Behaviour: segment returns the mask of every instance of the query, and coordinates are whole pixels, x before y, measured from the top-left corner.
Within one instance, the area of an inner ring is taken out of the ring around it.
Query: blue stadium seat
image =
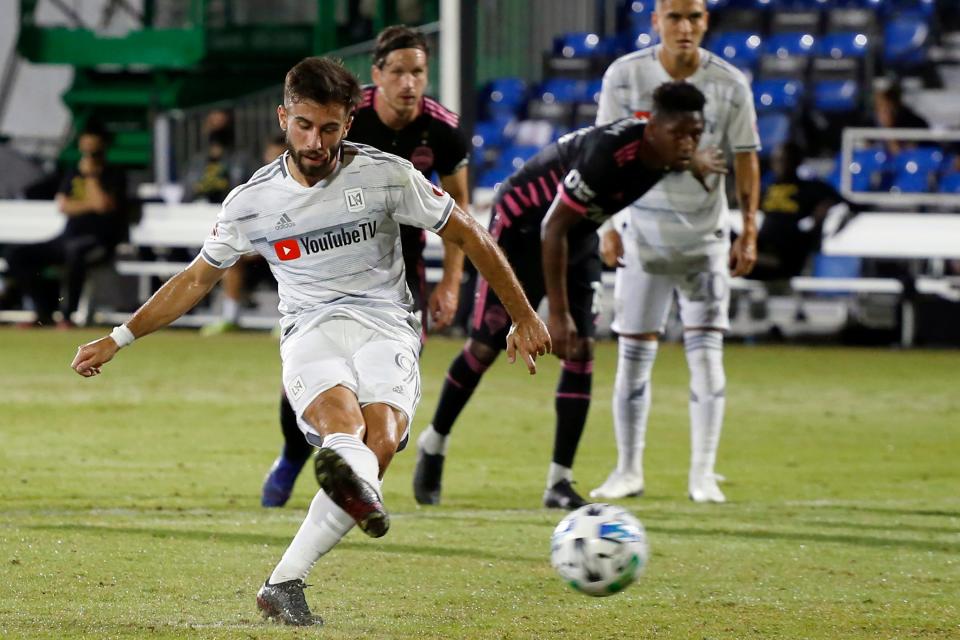
[[[477,179],[476,186],[483,188],[494,188],[498,183],[502,182],[512,174],[514,170],[511,166],[504,166],[499,164],[481,173]]]
[[[553,43],[553,51],[554,55],[566,58],[584,58],[608,55],[607,46],[608,41],[600,38],[597,34],[589,32],[571,32],[555,36]]]
[[[511,167],[511,171],[515,171],[523,166],[524,162],[541,150],[541,146],[531,145],[513,145],[503,149],[497,165],[501,167]]]
[[[479,121],[474,126],[474,132],[472,138],[472,146],[476,149],[486,149],[503,147],[508,140],[505,134],[505,121]]]
[[[816,83],[813,88],[813,107],[821,111],[834,113],[856,111],[860,103],[860,94],[857,82],[850,80],[824,80]]]
[[[938,149],[921,147],[903,151],[897,154],[892,160],[894,175],[891,190],[902,192],[928,192],[932,176],[940,171],[943,161],[943,153]]]
[[[927,17],[920,13],[904,13],[892,17],[886,24],[884,28],[884,39],[883,58],[887,63],[898,66],[908,66],[923,63],[927,57],[927,46],[930,34],[930,30]]]
[[[888,154],[881,148],[876,148],[855,150],[852,155],[850,168],[852,189],[859,192],[872,190],[879,185],[883,174],[886,170],[889,162]],[[834,169],[827,180],[835,189],[840,190],[840,168],[843,158],[838,154]]]
[[[837,59],[842,58],[864,58],[868,50],[869,39],[865,34],[852,32],[836,32],[823,35],[817,43],[817,52],[819,56]]]
[[[488,119],[507,119],[517,115],[527,101],[527,83],[521,79],[516,77],[506,77],[491,80],[482,92],[482,106]]]
[[[763,52],[768,55],[784,58],[793,56],[804,57],[814,54],[816,39],[812,34],[799,32],[784,32],[770,35],[763,43]]]
[[[761,152],[761,157],[768,157],[771,152],[776,148],[789,140],[791,131],[791,125],[789,116],[784,113],[765,113],[758,116],[757,125],[762,147]]]
[[[537,93],[537,98],[547,103],[553,103],[568,104],[578,102],[583,95],[585,82],[568,78],[551,78],[542,83]]]
[[[953,171],[942,176],[939,181],[939,191],[942,193],[960,194],[960,171]]]
[[[719,33],[710,39],[705,47],[740,69],[754,69],[758,61],[761,50],[762,40],[758,33],[747,31],[731,31]]]
[[[582,96],[580,101],[585,102],[598,103],[602,86],[602,79],[593,79],[595,80],[588,81],[584,87]]]
[[[860,277],[862,269],[862,259],[855,256],[830,256],[818,253],[813,256],[812,276],[819,278],[853,278]]]
[[[804,84],[798,80],[778,79],[770,79],[754,82],[753,87],[755,105],[758,113],[789,110],[795,109],[800,106],[804,92]]]

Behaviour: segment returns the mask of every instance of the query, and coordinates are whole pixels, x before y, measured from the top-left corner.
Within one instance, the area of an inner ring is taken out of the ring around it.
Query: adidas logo
[[[283,213],[280,217],[275,227],[277,231],[290,228],[296,226],[287,213]]]

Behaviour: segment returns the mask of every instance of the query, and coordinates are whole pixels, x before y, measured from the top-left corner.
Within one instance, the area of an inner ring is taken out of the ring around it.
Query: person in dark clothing
[[[874,120],[875,126],[889,128],[914,128],[925,129],[929,128],[928,122],[914,111],[902,101],[902,91],[899,85],[894,84],[877,90],[874,95]],[[886,148],[891,154],[895,154],[906,148],[911,148],[913,145],[894,140],[886,141]]]
[[[44,295],[44,281],[51,268],[59,269],[61,291],[59,309],[63,317],[57,321],[58,328],[71,328],[71,313],[76,310],[89,267],[110,258],[117,244],[124,239],[127,229],[125,206],[126,181],[123,171],[106,164],[107,134],[96,126],[90,126],[79,134],[77,144],[81,157],[76,166],[67,172],[56,196],[57,208],[68,218],[61,234],[46,242],[12,246],[6,256],[10,276],[33,303],[37,318],[31,324],[48,325],[53,322],[53,313],[57,305],[50,295]]]
[[[823,223],[828,210],[843,200],[829,184],[820,180],[801,179],[798,175],[798,170],[803,158],[802,150],[796,143],[787,143],[774,150],[771,161],[775,179],[761,194],[761,208],[765,215],[758,234],[758,260],[749,278],[765,281],[786,279],[800,274],[810,256],[819,250]]]

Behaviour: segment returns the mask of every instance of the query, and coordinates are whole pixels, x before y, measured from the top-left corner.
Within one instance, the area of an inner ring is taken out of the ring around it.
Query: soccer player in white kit
[[[405,280],[399,229],[401,223],[425,228],[460,246],[502,298],[514,323],[506,344],[511,363],[519,354],[534,374],[536,357],[550,350],[549,336],[495,242],[471,217],[458,208],[449,194],[431,184],[407,160],[344,140],[361,94],[357,79],[337,62],[324,58],[305,58],[287,73],[278,119],[289,149],[225,198],[216,226],[191,265],[162,286],[128,321],[103,338],[81,346],[71,366],[83,377],[96,376],[121,347],[174,321],[199,302],[242,255],[255,252],[265,257],[280,287],[282,381],[307,439],[317,447],[316,473],[320,488],[300,529],[257,595],[257,606],[266,615],[294,625],[322,624],[305,603],[303,579],[317,560],[335,546],[354,525],[376,538],[387,533],[390,519],[382,503],[381,480],[394,454],[404,444],[421,391],[418,364],[420,325],[412,310],[413,300]]]
[[[671,174],[616,218],[613,229],[604,232],[601,250],[607,264],[621,262],[616,276],[614,329],[619,336],[619,354],[613,401],[614,427],[618,450],[617,466],[602,486],[590,492],[592,498],[615,499],[644,493],[642,460],[651,395],[650,381],[660,333],[664,330],[675,291],[678,298],[690,378],[691,459],[688,480],[688,496],[696,502],[725,502],[714,469],[725,405],[725,376],[722,359],[723,333],[728,328],[729,278],[748,274],[756,260],[756,214],[759,196],[758,136],[751,88],[742,72],[699,46],[709,24],[704,0],[657,0],[652,19],[662,43],[614,60],[603,77],[597,124],[651,110],[653,91],[662,83],[673,80],[689,81],[706,95],[705,128],[699,147],[716,146],[733,155],[736,187],[744,228],[731,249],[728,238],[728,206],[722,180],[708,192],[688,173]]]

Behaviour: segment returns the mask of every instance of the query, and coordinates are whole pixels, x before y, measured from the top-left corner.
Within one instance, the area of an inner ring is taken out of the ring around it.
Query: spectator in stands
[[[902,88],[897,84],[882,83],[876,89],[874,95],[874,120],[876,126],[887,128],[929,128],[928,122],[902,102]],[[886,143],[888,152],[895,154],[905,148],[910,148],[910,146],[899,141],[891,140]]]
[[[249,294],[249,288],[264,277],[272,282],[268,264],[258,255],[252,254],[241,258],[235,265],[227,269],[222,280],[223,294],[220,320],[204,327],[201,331],[202,335],[210,336],[238,329],[241,310],[246,298]],[[286,149],[285,137],[281,134],[268,140],[264,148],[262,159],[264,165],[268,165],[281,156]]]
[[[823,222],[829,209],[842,200],[839,195],[828,183],[815,179],[810,180],[799,177],[798,171],[803,159],[802,149],[796,143],[787,143],[774,150],[771,159],[774,181],[762,192],[760,208],[765,214],[758,235],[758,257],[756,265],[748,278],[767,281],[785,279],[801,274],[809,257],[819,249]]]
[[[31,299],[36,315],[35,323],[44,326],[51,324],[56,303],[43,286],[50,268],[58,268],[61,292],[59,296],[62,318],[56,322],[58,328],[71,328],[71,313],[76,310],[88,268],[111,257],[117,243],[124,239],[127,231],[125,212],[126,181],[124,173],[106,162],[108,139],[104,130],[91,124],[78,135],[77,144],[81,156],[76,167],[68,171],[56,196],[56,204],[67,219],[63,233],[44,243],[12,246],[7,254],[9,274],[26,297]]]
[[[232,113],[225,109],[215,109],[207,115],[203,127],[207,137],[207,145],[206,150],[191,159],[184,180],[185,194],[184,198],[185,202],[200,201],[220,203],[233,188],[247,180],[253,168],[247,158],[241,153],[234,149],[234,123]]]

